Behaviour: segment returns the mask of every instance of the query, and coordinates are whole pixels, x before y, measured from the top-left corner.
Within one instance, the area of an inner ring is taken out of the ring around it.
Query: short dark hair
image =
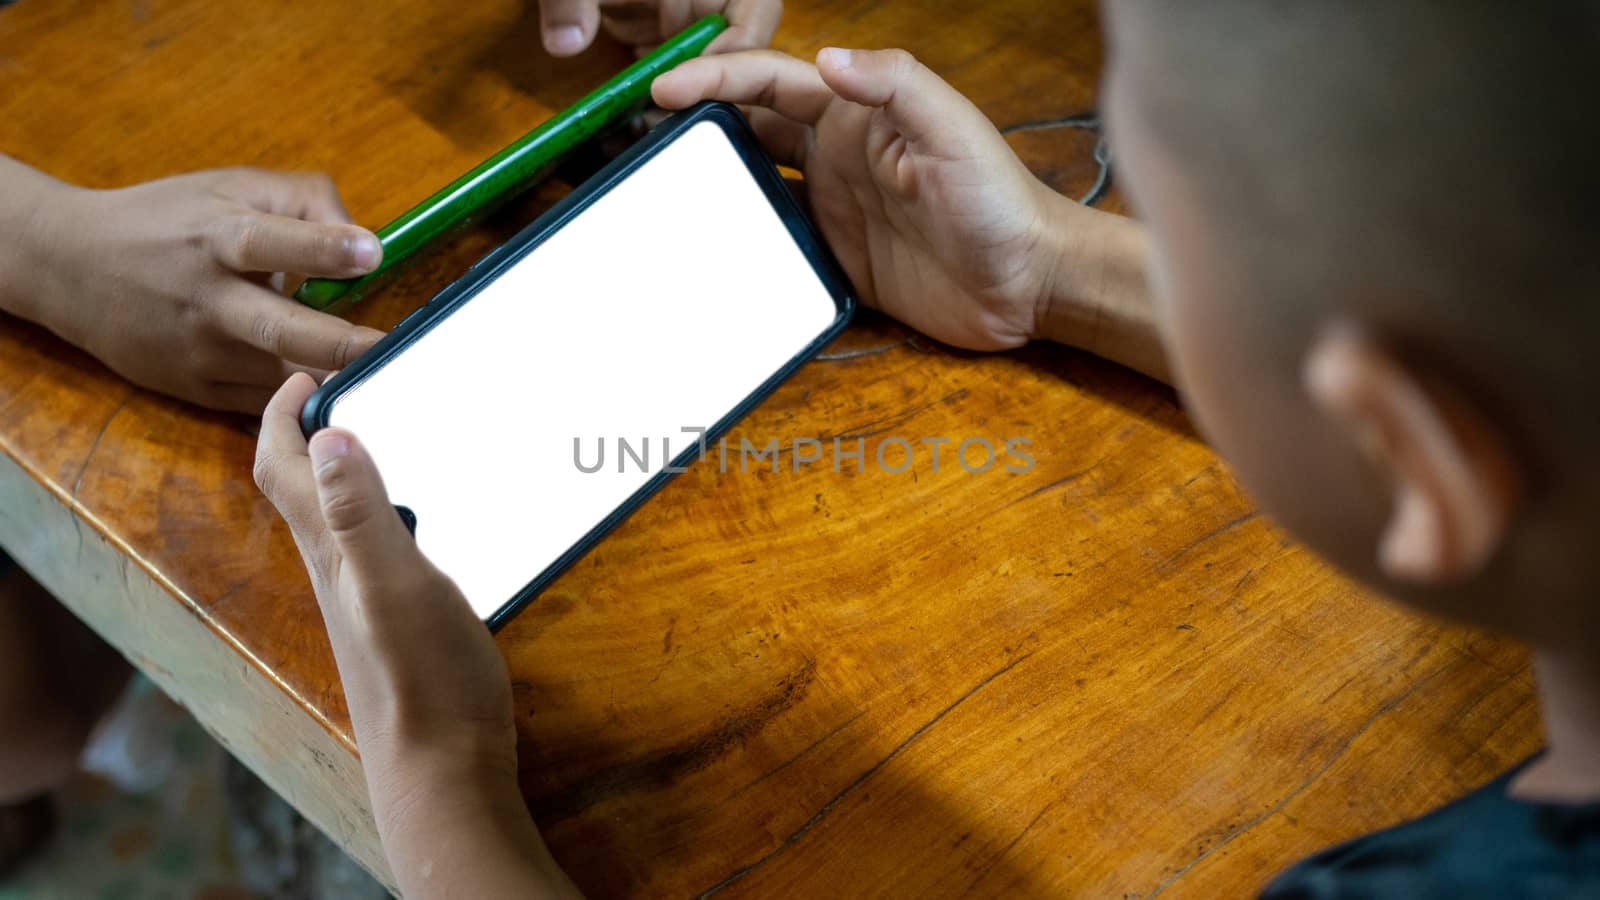
[[[1181,162],[1231,246],[1248,255],[1261,292],[1318,318],[1328,313],[1304,298],[1356,305],[1350,311],[1464,379],[1533,440],[1565,444],[1538,454],[1580,455],[1590,467],[1600,439],[1600,354],[1585,352],[1600,332],[1600,103],[1600,3],[1467,0],[1109,0],[1134,6],[1144,47],[1161,58],[1141,60],[1136,99],[1146,127]]]

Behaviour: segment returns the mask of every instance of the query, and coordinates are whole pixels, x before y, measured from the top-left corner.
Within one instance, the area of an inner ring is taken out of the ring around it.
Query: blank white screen
[[[711,427],[807,347],[836,318],[836,305],[719,125],[703,122],[689,129],[433,329],[337,401],[328,421],[355,433],[373,453],[393,501],[417,512],[419,547],[460,586],[479,616],[488,618],[666,466],[661,442],[670,437],[674,456],[694,443],[684,427]],[[618,439],[651,444],[648,472],[628,458],[625,472],[618,472]],[[606,465],[594,475],[578,470],[573,439],[581,440],[583,462],[592,467],[603,438]]]

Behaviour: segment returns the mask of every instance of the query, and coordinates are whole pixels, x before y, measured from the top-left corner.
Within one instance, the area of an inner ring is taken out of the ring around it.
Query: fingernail
[[[818,64],[837,69],[847,69],[852,66],[854,53],[850,50],[835,48],[827,48],[820,51],[818,55]]]
[[[322,431],[313,436],[308,446],[308,452],[312,462],[314,471],[321,476],[329,464],[348,455],[350,448],[350,443],[346,435],[335,431]]]
[[[368,234],[362,234],[346,240],[346,246],[350,257],[354,266],[364,272],[370,271],[377,267],[381,259],[382,253],[381,245],[374,235]]]
[[[584,48],[585,42],[582,29],[575,25],[564,25],[551,28],[546,34],[546,47],[551,53],[563,55],[571,55],[581,52]]]

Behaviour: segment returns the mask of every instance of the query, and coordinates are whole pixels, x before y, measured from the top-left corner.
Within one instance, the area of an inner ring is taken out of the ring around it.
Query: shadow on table
[[[1184,440],[1203,441],[1184,410],[1178,394],[1173,388],[1141,374],[1078,349],[1044,342],[1038,342],[1013,354],[1016,359],[1128,413],[1159,429]]]
[[[507,134],[502,110],[506,105],[506,90],[531,97],[551,114],[566,108],[635,61],[631,50],[602,34],[588,51],[573,59],[554,59],[543,49],[537,3],[525,0],[510,23],[491,24],[438,50],[429,61],[425,73],[396,72],[383,79],[392,93],[453,142],[464,147],[508,142],[522,133]],[[547,116],[543,114],[525,123],[527,131],[537,127]]]
[[[906,770],[907,750],[926,736],[938,719],[905,735],[851,735],[860,715],[850,715],[796,755],[760,733],[727,750],[730,766],[750,757],[782,761],[719,796],[682,787],[699,770],[683,749],[647,750],[622,765],[592,773],[540,797],[530,781],[539,780],[524,757],[524,788],[553,852],[588,897],[757,895],[762,896],[1042,896],[1053,889],[1011,852],[1029,832],[1052,825],[1043,812],[1019,831],[1007,822],[984,821],[976,808],[959,808]],[[617,748],[593,745],[581,750],[568,743],[561,755],[615,758]],[[872,740],[873,750],[861,753],[856,741]]]
[[[1190,441],[1202,440],[1182,406],[1178,394],[1172,387],[1076,348],[1039,340],[1024,348],[1004,353],[990,353],[964,350],[945,345],[875,310],[860,308],[848,332],[826,350],[819,359],[848,359],[908,348],[912,351],[949,356],[964,360],[1011,359],[1118,408],[1171,435]]]

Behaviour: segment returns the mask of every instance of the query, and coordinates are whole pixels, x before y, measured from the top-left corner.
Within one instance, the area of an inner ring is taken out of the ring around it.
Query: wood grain
[[[594,896],[1037,895],[1245,896],[1294,859],[1326,844],[1415,814],[1481,784],[1538,746],[1530,677],[1519,649],[1377,604],[1284,539],[1256,514],[1165,389],[1074,351],[1042,346],[999,357],[954,353],[870,315],[740,425],[733,439],[862,438],[870,455],[893,438],[1030,439],[1031,472],[968,474],[947,455],[936,473],[925,448],[903,474],[822,463],[742,474],[702,463],[665,490],[498,637],[514,675],[525,793],[560,860]],[[115,186],[207,166],[247,164],[331,172],[359,220],[378,225],[592,87],[628,59],[613,45],[561,64],[540,53],[534,7],[509,1],[260,4],[229,0],[26,0],[0,12],[0,150],[81,185]],[[288,533],[251,484],[252,424],[137,391],[39,330],[7,319],[0,330],[0,541],[73,608],[191,708],[245,761],[383,878],[328,641]],[[1051,123],[1091,109],[1101,52],[1092,3],[1012,0],[939,9],[909,0],[795,0],[777,44],[804,56],[827,44],[908,47],[978,101],[1040,175],[1075,195],[1093,182],[1092,137]],[[390,326],[561,194],[553,185],[461,239],[356,312],[362,322]]]

